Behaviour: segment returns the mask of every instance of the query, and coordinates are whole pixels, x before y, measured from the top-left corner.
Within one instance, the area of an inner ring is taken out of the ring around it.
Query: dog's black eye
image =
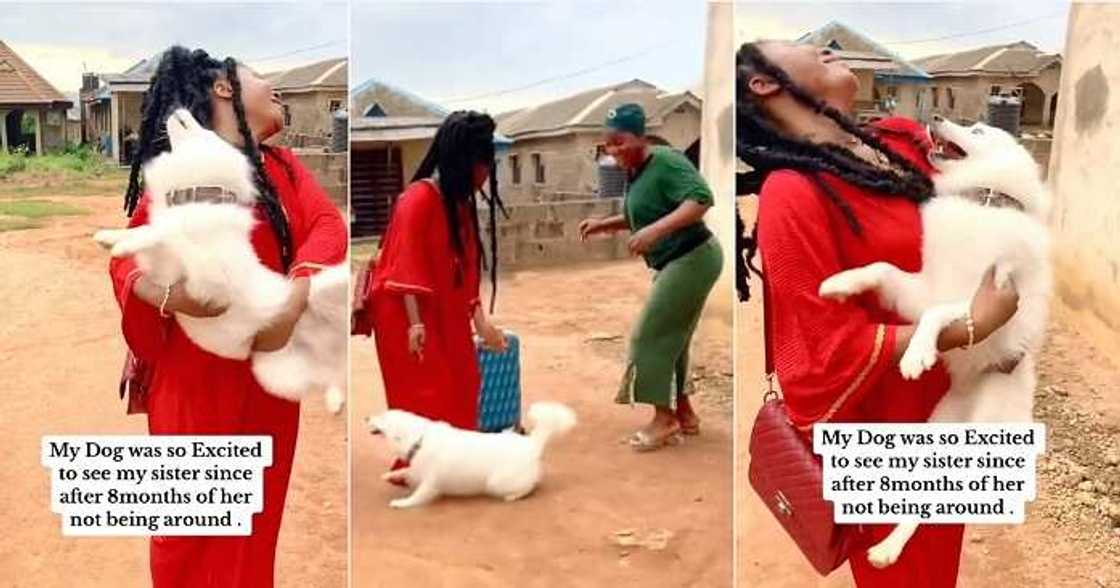
[[[983,129],[979,127],[972,129],[971,133],[975,135],[983,135]]]

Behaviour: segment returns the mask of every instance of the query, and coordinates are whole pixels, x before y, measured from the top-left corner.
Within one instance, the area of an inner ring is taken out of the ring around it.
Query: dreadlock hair
[[[746,187],[759,188],[770,170],[791,169],[804,172],[839,209],[853,232],[862,235],[861,226],[850,206],[827,184],[821,180],[820,173],[826,172],[879,195],[905,198],[921,203],[933,196],[933,183],[918,167],[902,156],[887,148],[877,137],[843,113],[820,100],[795,84],[786,72],[766,58],[760,49],[760,43],[743,43],[736,55],[736,153],[739,159],[752,168],[753,172],[738,180]],[[819,144],[783,134],[768,117],[760,102],[748,86],[750,79],[757,74],[769,77],[798,102],[832,120],[842,129],[884,156],[896,168],[889,170],[878,167],[855,155],[847,148],[831,144]],[[745,228],[741,217],[736,225],[739,231],[738,271],[745,275],[752,270],[762,275],[750,264],[757,248],[757,225],[749,238],[744,236]],[[737,281],[741,300],[750,296],[743,286],[747,279]]]
[[[490,312],[494,311],[497,287],[497,209],[508,219],[508,214],[499,195],[493,137],[496,127],[494,120],[487,114],[471,111],[457,111],[448,115],[436,132],[431,145],[411,181],[435,177],[438,184],[448,223],[453,253],[462,261],[467,244],[463,243],[460,222],[459,208],[466,204],[475,230],[476,242],[468,245],[477,248],[480,269],[488,267],[491,281],[491,293]],[[489,193],[481,193],[489,208],[490,262],[486,263],[481,237],[473,170],[479,162],[489,166]],[[461,264],[456,273],[456,280],[463,280]]]
[[[272,148],[257,144],[249,128],[241,93],[241,84],[237,73],[238,63],[232,57],[219,62],[201,49],[189,50],[180,46],[172,46],[163,53],[143,100],[139,139],[133,154],[128,187],[125,194],[124,207],[130,217],[134,213],[144,188],[142,168],[149,160],[171,149],[166,127],[166,120],[175,109],[187,109],[202,127],[212,128],[213,116],[211,90],[215,81],[224,76],[230,83],[232,90],[232,102],[242,142],[241,150],[252,165],[254,183],[258,192],[258,200],[280,244],[282,264],[285,271],[289,268],[294,254],[290,228],[274,187],[264,170],[263,155]]]

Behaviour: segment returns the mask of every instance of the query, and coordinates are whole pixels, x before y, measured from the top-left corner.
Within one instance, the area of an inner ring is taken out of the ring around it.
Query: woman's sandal
[[[636,431],[628,439],[628,443],[633,450],[637,452],[648,452],[657,450],[667,446],[677,445],[683,442],[682,432],[679,427],[655,437],[643,430]]]

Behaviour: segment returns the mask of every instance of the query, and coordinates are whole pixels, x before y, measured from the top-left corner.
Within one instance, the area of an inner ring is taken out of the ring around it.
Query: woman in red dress
[[[858,86],[856,78],[831,50],[782,42],[744,43],[737,56],[737,154],[764,179],[759,192],[758,239],[765,274],[775,370],[794,426],[808,434],[816,422],[924,422],[949,386],[948,375],[940,364],[916,381],[903,380],[896,366],[915,328],[878,305],[873,293],[844,302],[827,301],[816,295],[821,281],[837,272],[883,260],[911,272],[921,268],[921,222],[918,204],[932,196],[931,168],[927,158],[933,142],[919,123],[903,118],[886,119],[868,128],[858,126],[842,113],[851,111]],[[948,588],[956,584],[963,531],[963,525],[921,525],[895,564],[879,569],[868,563],[866,551],[890,532],[894,525],[866,525],[848,561],[857,587]],[[1018,305],[1015,291],[995,289],[989,274],[978,289],[972,305],[976,342],[1009,320]],[[942,351],[969,344],[968,327],[961,322],[943,331],[938,344]]]
[[[495,286],[497,257],[495,252],[494,215],[500,204],[494,174],[493,120],[486,114],[460,111],[450,114],[437,131],[431,147],[410,184],[396,202],[368,288],[366,311],[374,333],[388,408],[401,409],[468,430],[477,429],[480,374],[471,326],[489,348],[505,350],[505,336],[490,323],[478,296],[483,256],[476,197],[488,178],[491,221],[491,284]],[[393,469],[404,466],[399,460]]]
[[[253,534],[235,537],[151,537],[149,562],[154,587],[272,587],[275,551],[296,444],[300,405],[265,393],[252,374],[249,361],[223,359],[199,348],[184,333],[172,315],[177,312],[195,316],[218,316],[223,310],[190,299],[180,286],[155,284],[128,258],[111,261],[110,272],[122,316],[122,331],[133,356],[151,368],[146,407],[150,435],[177,434],[272,435],[274,464],[264,470],[264,510],[253,517]],[[172,47],[164,53],[145,100],[139,144],[125,201],[132,227],[146,223],[149,195],[143,193],[140,166],[168,148],[164,123],[174,108],[187,108],[201,124],[242,149],[256,169],[261,202],[256,211],[260,219],[250,237],[260,260],[271,269],[288,275],[296,286],[282,318],[255,337],[254,350],[275,350],[284,346],[307,302],[309,277],[324,265],[341,263],[346,257],[347,235],[343,219],[314,178],[290,151],[259,143],[282,129],[282,107],[269,82],[233,59],[215,60],[203,51]]]

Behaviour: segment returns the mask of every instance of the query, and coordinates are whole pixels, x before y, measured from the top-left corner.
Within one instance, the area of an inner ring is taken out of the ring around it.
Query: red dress
[[[467,430],[477,429],[480,376],[470,319],[479,303],[479,282],[477,238],[468,204],[460,208],[460,227],[464,253],[462,257],[453,254],[447,217],[438,187],[429,181],[417,181],[407,187],[396,203],[369,286],[368,318],[372,324],[388,408],[408,411]],[[410,353],[408,343],[409,322],[403,300],[405,293],[417,296],[421,320],[425,326],[425,343],[420,359]]]
[[[131,258],[111,260],[110,272],[122,316],[122,331],[129,347],[140,360],[150,363],[154,369],[147,403],[149,434],[267,434],[273,437],[273,465],[264,470],[264,510],[253,517],[253,535],[241,537],[152,537],[150,543],[150,567],[154,587],[265,587],[273,585],[275,551],[296,444],[300,405],[265,393],[252,375],[249,361],[223,359],[199,348],[184,333],[173,318],[161,318],[157,309],[134,295],[132,287],[140,272]],[[271,149],[265,157],[265,169],[286,212],[294,245],[291,277],[309,276],[322,265],[341,263],[346,257],[348,239],[345,221],[311,174],[289,150]],[[280,246],[262,210],[250,238],[260,260],[271,269],[281,271]],[[148,195],[144,195],[128,226],[136,226],[148,222]]]
[[[878,196],[825,173],[821,178],[849,204],[861,226],[862,235],[854,234],[837,206],[804,174],[788,170],[772,172],[761,189],[759,209],[759,239],[771,311],[775,368],[793,424],[808,430],[814,422],[825,420],[840,422],[925,422],[949,386],[949,377],[940,363],[915,382],[903,379],[892,357],[897,326],[907,321],[878,307],[874,293],[840,303],[820,298],[817,293],[821,281],[837,272],[884,260],[910,272],[921,269],[921,222],[918,205],[903,198]],[[860,548],[849,561],[857,587],[943,588],[955,586],[963,534],[963,525],[921,525],[895,564],[881,571],[870,566],[865,550],[887,535],[895,525],[868,525],[860,538]],[[878,123],[875,130],[888,147],[912,160],[927,173],[933,172],[926,158],[931,143],[923,128],[912,120],[895,118]]]

